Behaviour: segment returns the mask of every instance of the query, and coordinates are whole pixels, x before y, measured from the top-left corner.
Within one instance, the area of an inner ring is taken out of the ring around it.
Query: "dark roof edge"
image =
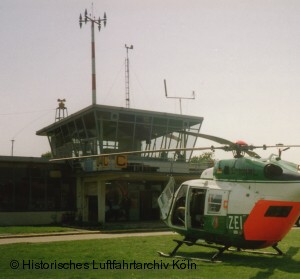
[[[177,114],[164,112],[153,111],[137,109],[128,108],[111,106],[104,105],[100,105],[96,104],[98,105],[91,105],[78,111],[59,121],[51,124],[41,129],[36,132],[36,135],[45,135],[45,131],[52,127],[54,127],[57,125],[61,126],[60,125],[81,114],[86,113],[93,109],[101,108],[109,110],[115,110],[119,112],[125,112],[123,113],[130,112],[136,112],[152,114],[163,116],[170,116],[178,118],[187,118],[201,120],[201,123],[204,119],[205,118],[194,116]]]

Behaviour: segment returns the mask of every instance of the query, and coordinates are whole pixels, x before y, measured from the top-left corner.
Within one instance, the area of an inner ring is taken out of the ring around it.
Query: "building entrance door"
[[[159,210],[157,202],[157,198],[158,196],[156,192],[154,191],[141,191],[140,194],[140,220],[142,221],[159,220]]]

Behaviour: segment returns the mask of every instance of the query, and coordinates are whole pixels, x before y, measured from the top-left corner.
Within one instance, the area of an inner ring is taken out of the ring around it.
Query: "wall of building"
[[[19,225],[41,225],[59,223],[71,223],[75,221],[79,224],[102,224],[110,222],[159,220],[160,216],[157,199],[167,182],[166,174],[140,169],[130,172],[122,170],[116,171],[97,171],[93,172],[75,171],[71,169],[69,164],[61,162],[57,164],[45,161],[38,158],[7,158],[0,157],[0,226]],[[190,179],[194,176],[188,175],[178,181]]]
[[[1,156],[0,159],[0,225],[30,225],[51,224],[61,222],[66,212],[75,212],[76,208],[76,181],[71,170],[67,164],[61,163],[53,163],[41,158]]]

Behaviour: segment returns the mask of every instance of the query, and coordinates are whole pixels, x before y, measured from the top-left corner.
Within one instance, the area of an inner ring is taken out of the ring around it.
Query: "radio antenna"
[[[165,93],[166,98],[179,99],[180,109],[180,114],[182,114],[182,99],[190,99],[195,100],[195,94],[194,90],[192,93],[192,97],[174,97],[168,96],[167,91],[166,79],[164,79],[164,83]]]

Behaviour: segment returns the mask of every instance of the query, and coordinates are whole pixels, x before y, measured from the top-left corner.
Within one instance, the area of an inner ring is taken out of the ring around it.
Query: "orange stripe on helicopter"
[[[228,200],[224,200],[223,204],[223,208],[226,209],[228,208]]]
[[[263,200],[258,201],[245,222],[244,227],[244,235],[246,240],[265,241],[271,243],[275,243],[281,240],[289,231],[295,223],[300,214],[300,202],[273,201]]]

